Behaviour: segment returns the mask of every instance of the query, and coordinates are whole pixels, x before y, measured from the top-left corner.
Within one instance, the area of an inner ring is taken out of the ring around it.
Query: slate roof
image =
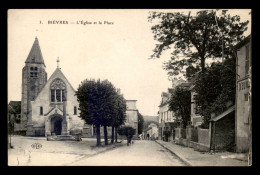
[[[39,43],[38,38],[36,37],[32,47],[26,60],[25,63],[33,63],[44,64],[44,67],[45,65],[42,55]]]

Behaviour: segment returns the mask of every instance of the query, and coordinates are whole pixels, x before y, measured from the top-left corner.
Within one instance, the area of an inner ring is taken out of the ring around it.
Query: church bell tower
[[[46,67],[44,62],[39,44],[38,38],[36,37],[32,47],[27,58],[25,62],[25,65],[22,70],[22,89],[21,110],[21,118],[22,130],[26,130],[26,135],[30,136],[34,135],[32,128],[32,116],[31,101],[34,101],[37,96],[47,82],[47,73],[45,70]]]

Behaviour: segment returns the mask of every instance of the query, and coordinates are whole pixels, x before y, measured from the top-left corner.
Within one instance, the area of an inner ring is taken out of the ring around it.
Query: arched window
[[[62,102],[66,100],[65,98],[66,94],[65,96],[66,91],[66,87],[65,83],[60,79],[58,78],[56,79],[52,82],[50,87],[51,95],[51,102]]]

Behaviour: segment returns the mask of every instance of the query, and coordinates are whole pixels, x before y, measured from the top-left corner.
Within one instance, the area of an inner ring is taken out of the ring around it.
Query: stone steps
[[[47,140],[50,141],[77,141],[77,140],[74,136],[70,135],[55,135],[51,136],[47,136]]]

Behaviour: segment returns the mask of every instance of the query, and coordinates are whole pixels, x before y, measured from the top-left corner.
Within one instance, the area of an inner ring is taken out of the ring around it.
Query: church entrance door
[[[51,119],[52,129],[52,133],[55,133],[57,135],[61,135],[62,127],[62,118],[60,116],[56,116]]]

